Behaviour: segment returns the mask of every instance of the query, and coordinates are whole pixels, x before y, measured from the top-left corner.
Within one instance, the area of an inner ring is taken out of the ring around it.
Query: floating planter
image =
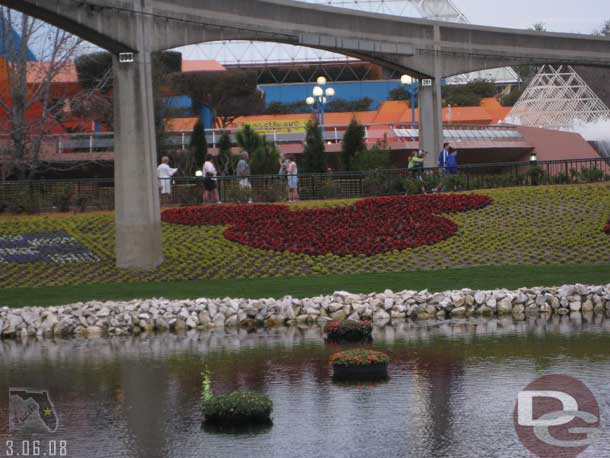
[[[333,378],[340,380],[361,380],[380,379],[387,378],[387,366],[389,362],[389,358],[387,354],[377,351],[362,349],[356,349],[354,350],[349,350],[336,353],[331,356],[330,361],[333,367]]]
[[[267,396],[256,393],[248,392],[234,392],[226,395],[213,396],[208,399],[203,401],[202,408],[206,424],[232,427],[248,425],[253,425],[270,424],[273,405],[271,400]]]
[[[359,342],[372,340],[372,326],[370,322],[366,321],[345,320],[343,321],[332,321],[327,323],[324,327],[324,332],[326,336],[326,340],[333,342]]]
[[[221,430],[225,428],[237,430],[246,427],[271,425],[271,416],[273,405],[271,399],[264,395],[250,392],[234,392],[222,395],[213,395],[211,372],[205,367],[201,374],[202,378],[201,385],[201,405],[204,418],[204,425],[208,429]]]

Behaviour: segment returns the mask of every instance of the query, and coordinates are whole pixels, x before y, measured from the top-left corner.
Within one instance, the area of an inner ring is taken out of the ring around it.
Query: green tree
[[[232,144],[230,136],[228,132],[224,131],[221,136],[218,142],[218,158],[220,170],[222,174],[226,176],[233,175],[234,169],[235,161],[232,154]]]
[[[304,172],[311,173],[322,173],[326,171],[325,158],[325,149],[321,130],[316,122],[309,121],[307,124],[306,129],[303,164]]]
[[[445,86],[443,89],[443,96],[445,103],[454,106],[479,106],[482,98],[497,96],[497,89],[494,83],[490,81],[479,79],[470,82],[464,85],[455,85]]]
[[[311,108],[307,105],[305,101],[297,101],[299,102],[286,103],[278,102],[274,102],[270,103],[264,113],[277,115],[278,114],[297,114],[310,112]]]
[[[175,91],[191,96],[194,111],[199,113],[204,106],[209,107],[222,127],[226,127],[239,116],[259,114],[265,110],[264,95],[257,87],[257,72],[238,70],[231,71],[209,72],[175,73],[171,77],[171,85]]]
[[[258,175],[267,175],[276,174],[279,162],[279,152],[275,144],[268,141],[265,136],[261,136],[258,145],[251,156],[251,161],[250,161],[252,173]]]
[[[601,28],[596,34],[597,35],[603,36],[610,37],[610,20],[606,20],[608,21],[605,21]]]
[[[355,117],[353,117],[344,135],[340,156],[342,168],[345,171],[349,171],[353,170],[353,161],[356,154],[366,148],[365,141],[365,131],[364,126],[357,121]]]
[[[373,101],[370,97],[364,97],[364,98],[353,100],[348,100],[339,98],[333,100],[327,104],[326,109],[327,112],[349,112],[368,111]]]
[[[389,92],[389,100],[397,101],[400,100],[410,100],[410,96],[408,92],[405,87],[401,85],[393,89]]]
[[[369,150],[365,148],[358,151],[355,156],[353,162],[353,170],[358,171],[368,171],[372,170],[385,169],[390,167],[390,152],[387,143],[383,142],[378,142]]]
[[[262,142],[262,138],[249,124],[245,124],[241,129],[236,135],[236,141],[241,150],[253,154]]]
[[[505,95],[500,98],[500,103],[502,106],[511,107],[515,105],[523,93],[525,88],[514,87],[509,93]]]
[[[195,125],[191,136],[191,140],[190,145],[193,157],[193,163],[196,170],[201,170],[205,161],[206,155],[207,157],[208,148],[204,125],[202,119],[198,119],[197,123]]]

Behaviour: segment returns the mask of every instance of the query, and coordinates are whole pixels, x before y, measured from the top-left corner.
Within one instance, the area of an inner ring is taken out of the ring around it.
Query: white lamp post
[[[405,88],[410,95],[411,99],[411,126],[413,130],[416,128],[415,113],[415,98],[419,92],[419,84],[418,80],[414,79],[409,75],[402,75],[400,80],[401,84],[405,86]]]
[[[316,81],[317,85],[312,89],[312,96],[307,97],[306,100],[307,105],[311,106],[313,111],[317,114],[317,122],[321,129],[323,138],[324,136],[324,128],[325,106],[331,98],[335,96],[335,89],[331,87],[325,87],[327,80],[324,76],[319,76]]]

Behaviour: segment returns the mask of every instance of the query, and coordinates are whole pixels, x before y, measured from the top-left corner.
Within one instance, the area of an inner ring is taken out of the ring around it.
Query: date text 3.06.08
[[[66,440],[6,440],[2,450],[0,450],[0,457],[68,457],[68,446]]]

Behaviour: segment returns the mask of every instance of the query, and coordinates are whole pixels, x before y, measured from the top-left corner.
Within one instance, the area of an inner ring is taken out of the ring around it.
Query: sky
[[[589,33],[600,29],[602,24],[610,18],[610,0],[471,0],[453,0],[455,5],[468,17],[471,23],[475,24],[521,28],[529,28],[534,24],[540,22],[544,23],[547,29],[554,32]]]

